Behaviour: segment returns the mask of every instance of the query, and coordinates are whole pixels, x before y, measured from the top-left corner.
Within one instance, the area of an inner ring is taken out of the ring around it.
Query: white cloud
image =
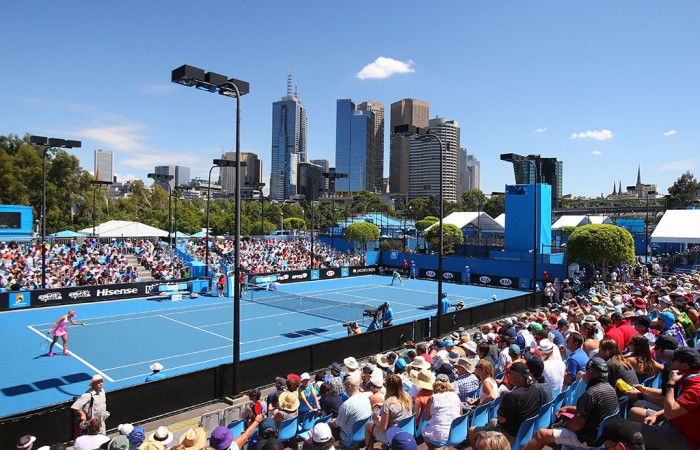
[[[689,160],[670,161],[665,163],[658,168],[658,170],[663,171],[672,171],[676,172],[680,171],[684,172],[688,170],[693,169],[698,166],[698,159],[687,159]]]
[[[535,133],[540,134],[545,133],[549,130],[545,127],[541,128],[537,128],[535,131]]]
[[[598,156],[598,155],[602,155],[602,152],[598,150],[594,150],[593,152],[592,150],[592,154]]]
[[[91,139],[103,145],[106,150],[120,150],[126,152],[139,152],[145,149],[144,141],[145,137],[141,132],[147,127],[142,124],[134,122],[127,122],[119,124],[100,126],[89,128],[80,129],[73,132],[73,134],[83,138]]]
[[[606,129],[602,129],[600,130],[592,130],[584,131],[577,133],[572,133],[570,139],[581,139],[590,138],[598,140],[607,140],[613,138],[613,131]]]
[[[405,62],[385,57],[378,57],[374,62],[365,66],[356,76],[360,79],[385,78],[398,73],[410,73],[416,71],[411,67],[414,61],[410,60]]]
[[[677,134],[677,132],[674,128],[663,133],[664,136],[673,136]]]
[[[140,179],[139,177],[138,177],[134,174],[124,174],[124,175],[115,172],[114,174],[119,182],[123,183]]]

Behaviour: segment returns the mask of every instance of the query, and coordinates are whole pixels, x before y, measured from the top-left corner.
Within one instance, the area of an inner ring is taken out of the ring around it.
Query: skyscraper
[[[416,127],[425,128],[429,126],[429,103],[412,99],[405,99],[391,104],[390,131],[391,131],[390,144],[389,183],[389,189],[392,194],[399,194],[406,198],[409,192],[409,165],[411,141],[405,136],[394,134],[395,127],[402,125],[411,125]]]
[[[377,193],[382,192],[384,164],[384,118],[385,114],[384,105],[380,103],[371,101],[365,101],[356,108],[359,110],[370,111],[374,114],[371,127],[371,140],[369,152],[368,185],[368,190]]]
[[[440,143],[435,139],[429,139],[411,140],[410,147],[409,187],[408,199],[418,198],[439,197],[440,191],[440,184],[442,180],[443,200],[454,202],[458,200],[458,163],[460,148],[460,129],[457,121],[440,118],[436,118],[429,121],[430,134],[437,135],[442,141],[443,162],[442,179],[440,175]]]
[[[308,201],[315,201],[322,197],[323,183],[325,180],[322,167],[313,163],[305,162],[298,164],[298,178],[297,183],[299,196],[303,196]]]
[[[273,103],[272,120],[272,152],[270,186],[270,198],[275,200],[282,201],[290,198],[297,194],[297,163],[307,161],[307,122],[306,109],[299,100],[297,93],[292,91],[292,76],[288,74],[287,95],[279,101]]]
[[[182,166],[155,166],[155,174],[168,175],[173,175],[174,178],[169,181],[171,191],[177,187],[187,183],[190,181],[190,168]],[[168,189],[168,183],[161,181],[155,180],[153,181],[167,191]]]
[[[475,155],[469,155],[468,153],[466,162],[467,168],[467,190],[480,189],[480,163]]]
[[[336,172],[348,174],[347,178],[341,178],[336,181],[336,190],[342,192],[358,192],[362,190],[374,190],[369,173],[371,172],[371,157],[372,129],[374,121],[374,113],[366,110],[356,110],[354,102],[349,99],[337,100],[336,131]]]
[[[310,163],[317,165],[321,167],[322,173],[327,173],[329,172],[330,164],[329,160],[325,159],[316,159],[314,160],[310,160]],[[321,186],[325,192],[329,189],[329,184],[328,180],[324,175],[324,180]]]
[[[253,191],[259,192],[259,185],[262,181],[262,162],[256,153],[242,152],[241,155],[241,194],[243,198],[248,198],[253,195]],[[235,194],[235,167],[221,167],[219,177],[222,190],[225,193],[231,195]],[[230,160],[236,160],[236,152],[227,152],[223,155],[223,159]]]
[[[559,161],[555,158],[543,158],[539,155],[528,155],[527,159],[534,162],[537,168],[539,179],[535,181],[535,174],[533,164],[526,161],[518,162],[513,163],[516,184],[524,184],[543,183],[551,185],[552,201],[551,208],[561,207],[563,183],[563,162]]]

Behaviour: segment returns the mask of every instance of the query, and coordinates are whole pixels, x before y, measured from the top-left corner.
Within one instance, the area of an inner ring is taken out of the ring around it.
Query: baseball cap
[[[620,418],[615,418],[608,421],[607,422],[600,435],[593,443],[593,447],[599,447],[604,445],[606,441],[619,442],[628,446],[632,444],[643,444],[644,440],[643,436],[639,430],[633,425],[631,421]]]
[[[692,366],[696,366],[700,365],[700,353],[696,350],[692,348],[688,347],[682,347],[674,351],[673,360],[688,364]]]
[[[635,319],[635,323],[642,326],[646,328],[650,328],[651,324],[651,321],[648,316],[642,315],[644,316],[637,316]]]
[[[559,327],[563,327],[567,325],[567,320],[563,318],[562,318],[558,320],[557,325]]]
[[[276,424],[272,418],[264,418],[258,426],[258,434],[261,438],[268,439],[274,437],[274,434],[277,428]]]
[[[413,436],[402,429],[398,427],[390,427],[386,433],[387,439],[390,445],[392,450],[417,450],[417,444]]]
[[[133,431],[134,427],[132,424],[127,423],[125,424],[120,424],[117,428],[120,434],[127,436]]]
[[[479,342],[483,340],[483,335],[481,332],[477,331],[473,333],[472,338],[475,341]]]
[[[510,373],[515,373],[521,375],[526,378],[529,378],[530,376],[529,370],[525,364],[521,362],[516,362],[511,365],[509,369]]]
[[[521,351],[520,347],[516,344],[511,344],[509,347],[509,352],[511,352],[519,355],[521,352]]]
[[[136,427],[135,426],[129,435],[128,434],[128,439],[133,442],[137,442],[139,443],[144,441],[145,439],[145,431],[143,427],[137,426]]]
[[[310,380],[310,376],[309,373],[305,372],[300,375],[300,380],[304,381],[305,380]]]
[[[438,349],[444,349],[445,345],[444,341],[438,339],[433,342],[433,346]]]
[[[544,369],[544,365],[543,361],[540,357],[536,356],[532,356],[526,363],[526,365],[531,374],[534,378],[538,378],[543,375]]]
[[[676,338],[668,335],[659,335],[656,340],[654,344],[657,349],[674,350],[678,348],[679,344]]]
[[[328,424],[323,422],[315,424],[311,433],[312,441],[319,443],[324,443],[329,441],[333,439],[332,433],[330,428]]]
[[[127,450],[129,447],[129,442],[128,438],[124,435],[119,435],[114,438],[110,440],[107,446],[108,450]]]
[[[281,441],[275,438],[271,438],[266,440],[263,446],[258,450],[284,450],[284,446]]]
[[[608,366],[605,360],[599,357],[594,357],[590,359],[586,365],[586,369],[592,369],[600,373],[608,373]]]
[[[336,362],[333,362],[330,366],[330,370],[337,372],[341,372],[342,370],[340,364]]]

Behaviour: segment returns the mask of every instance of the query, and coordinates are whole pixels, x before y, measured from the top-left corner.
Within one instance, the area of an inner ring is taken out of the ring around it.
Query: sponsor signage
[[[326,269],[320,269],[320,275],[321,279],[326,279],[339,278],[340,276],[340,268],[330,268]]]
[[[25,292],[15,292],[9,293],[8,298],[8,305],[10,309],[23,308],[29,307],[31,300],[31,291]]]
[[[506,288],[514,288],[518,286],[518,279],[514,277],[501,276],[495,275],[475,274],[471,273],[471,280],[472,284],[476,284],[492,286]]]
[[[461,275],[459,272],[449,271],[442,271],[442,278],[444,282],[455,282],[461,279]],[[438,276],[438,271],[435,269],[424,269],[420,268],[419,271],[419,277],[424,278],[433,279],[437,280]]]

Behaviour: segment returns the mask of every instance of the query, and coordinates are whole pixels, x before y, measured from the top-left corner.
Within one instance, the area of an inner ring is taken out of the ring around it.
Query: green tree
[[[410,200],[406,206],[408,213],[410,219],[415,220],[421,217],[429,216],[429,207],[430,203],[428,198],[418,198]]]
[[[362,190],[353,197],[353,201],[351,205],[351,211],[358,213],[377,212],[388,212],[388,205],[382,201],[378,196],[366,190]]]
[[[454,244],[462,244],[464,240],[462,232],[458,227],[452,224],[443,224],[443,254],[450,254],[454,253]],[[425,232],[425,237],[436,253],[439,246],[440,230],[439,224],[435,224]]]
[[[397,250],[401,251],[404,247],[404,241],[397,239],[385,239],[380,242],[380,250],[383,251]]]
[[[668,190],[669,194],[676,197],[681,205],[686,206],[691,206],[696,200],[700,191],[700,184],[688,170],[678,178]]]
[[[415,224],[416,229],[420,232],[422,232],[429,227],[440,220],[436,217],[432,216],[426,216],[423,220],[418,220]]]
[[[485,194],[479,189],[474,189],[462,192],[462,203],[461,208],[465,211],[480,211],[487,202],[487,198]]]
[[[273,233],[276,229],[275,224],[269,221],[264,221],[264,230],[263,227],[263,223],[259,220],[251,223],[250,234],[253,235],[268,235]]]
[[[567,252],[569,260],[585,261],[591,264],[596,268],[601,270],[601,273],[606,273],[609,266],[623,263],[632,264],[634,260],[634,241],[632,235],[623,228],[606,224],[591,224],[575,228],[567,242]]]
[[[505,212],[505,195],[492,195],[486,202],[483,206],[483,211],[493,218],[497,217]]]
[[[306,230],[306,222],[301,218],[295,217],[292,217],[284,219],[284,230]]]
[[[363,253],[366,251],[367,244],[370,242],[378,241],[380,234],[379,228],[374,224],[366,222],[356,222],[347,227],[345,238],[346,242],[352,242],[354,247],[359,251]]]

